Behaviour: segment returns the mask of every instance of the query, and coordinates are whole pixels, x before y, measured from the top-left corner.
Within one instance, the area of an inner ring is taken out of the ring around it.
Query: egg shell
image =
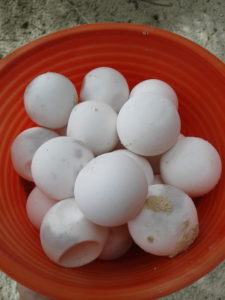
[[[212,190],[218,182],[221,175],[222,165],[220,157],[215,147],[205,140],[194,137],[185,137],[180,140],[166,153],[162,156],[160,164],[161,175],[164,182],[175,186],[181,189],[192,197],[202,196]]]
[[[146,197],[148,186],[145,174],[133,159],[123,154],[115,152],[111,152],[97,157],[87,164],[79,173],[76,180],[74,193],[77,204],[80,209],[88,219],[97,224],[110,227],[122,225],[135,216],[141,209]]]
[[[17,283],[17,291],[19,292],[20,298],[19,300],[54,300],[50,298],[36,292],[24,286],[19,283]]]
[[[160,95],[165,97],[169,99],[176,107],[177,109],[178,105],[178,99],[175,91],[170,85],[163,81],[158,79],[148,79],[139,83],[131,90],[130,97],[132,97],[138,95],[139,95],[144,92],[148,92]]]
[[[120,140],[127,149],[137,154],[145,156],[152,156],[160,154],[166,151],[175,144],[180,132],[180,117],[174,105],[167,99],[159,95],[148,93],[143,93],[129,99],[123,106],[118,114],[117,123],[117,129]]]
[[[32,224],[38,229],[40,229],[41,224],[44,217],[48,210],[55,204],[56,204],[56,200],[48,197],[42,191],[36,187],[31,191],[31,192],[28,197],[26,204],[26,211],[29,219]]]
[[[33,181],[31,170],[31,162],[34,154],[39,147],[45,142],[50,139],[58,136],[58,134],[53,131],[44,128],[38,127],[33,127],[28,129],[27,129],[20,133],[15,139],[12,144],[11,149],[11,157],[14,168],[19,175],[25,179],[29,181]]]
[[[93,155],[99,155],[112,150],[117,145],[118,141],[117,128],[116,130],[117,113],[107,104],[103,102],[95,101],[86,101],[75,106],[71,113],[68,123],[67,131],[67,135],[81,141],[85,143],[90,150],[95,154]]]
[[[89,263],[97,258],[101,253],[108,236],[108,229],[92,223],[88,220],[78,208],[74,198],[66,199],[59,202],[52,207],[45,216],[42,223],[40,233],[41,244],[46,255],[54,262],[61,266],[70,268],[73,267],[78,267]]]
[[[197,212],[194,204],[191,198],[183,192],[172,186],[162,184],[150,185],[148,191],[148,196],[141,212],[132,220],[128,224],[129,231],[135,243],[145,251],[152,254],[162,256],[168,256],[172,257],[186,250],[191,245],[198,235],[199,229]]]
[[[134,160],[143,171],[146,177],[148,185],[151,185],[153,183],[153,179],[154,177],[152,168],[148,161],[145,158],[138,155],[130,151],[125,149],[115,151],[118,153],[124,154],[128,156]]]
[[[26,89],[24,95],[24,101],[25,109],[29,117],[36,123],[42,126],[54,129],[56,128],[60,128],[66,125],[70,114],[72,109],[77,102],[78,97],[77,94],[76,89],[72,82],[67,78],[61,74],[50,72],[39,75],[33,79]]]
[[[56,137],[46,142],[36,151],[32,161],[31,169],[34,181],[38,188],[40,188],[48,197],[58,200],[73,197],[74,185],[77,175],[82,168],[94,157],[93,153],[85,147],[83,143],[76,140],[70,137]]]
[[[94,69],[87,73],[84,78],[82,84],[80,95],[81,101],[92,100],[103,101],[110,105],[114,110],[118,112],[122,106],[127,100],[129,96],[129,88],[127,82],[125,78],[121,73],[116,70],[112,68],[106,67],[101,67]]]
[[[121,226],[110,228],[109,229],[109,233],[104,247],[103,250],[98,258],[102,260],[113,260],[118,258],[122,256],[129,250],[133,243],[133,241],[129,233],[127,226],[127,224]]]

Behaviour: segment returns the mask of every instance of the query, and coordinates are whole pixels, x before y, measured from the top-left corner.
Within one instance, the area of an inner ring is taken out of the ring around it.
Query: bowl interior
[[[0,184],[0,267],[16,280],[33,289],[57,299],[105,299],[107,294],[107,299],[150,299],[166,295],[191,283],[209,271],[225,258],[225,178],[224,174],[216,188],[212,192],[200,199],[195,200],[200,220],[200,235],[190,250],[172,259],[149,255],[134,247],[124,258],[111,262],[95,261],[89,265],[75,269],[67,269],[61,268],[50,262],[41,250],[38,231],[28,221],[25,211],[26,195],[31,187],[17,176],[12,167],[9,150],[12,141],[19,132],[34,125],[26,115],[23,106],[23,93],[27,84],[38,74],[49,71],[62,73],[70,78],[79,90],[84,74],[95,67],[108,66],[115,68],[122,72],[128,80],[130,87],[145,79],[156,78],[164,80],[174,87],[179,97],[179,110],[182,122],[182,131],[185,135],[203,137],[213,144],[218,150],[224,162],[225,154],[225,136],[223,131],[225,127],[225,69],[223,64],[204,49],[176,35],[157,29],[140,25],[116,24],[100,24],[96,25],[87,25],[69,29],[41,38],[15,51],[0,62],[0,155],[1,159]]]

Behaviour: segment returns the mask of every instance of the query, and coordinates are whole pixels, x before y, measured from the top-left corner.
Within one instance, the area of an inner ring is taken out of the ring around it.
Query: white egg
[[[113,260],[118,258],[122,256],[129,250],[133,243],[133,241],[130,235],[126,223],[126,225],[119,226],[117,227],[109,228],[109,233],[104,247],[103,250],[98,258],[102,260]]]
[[[82,101],[90,100],[94,100],[106,102],[108,104],[116,111],[118,112],[122,106],[127,100],[129,96],[129,88],[126,80],[122,74],[116,70],[112,68],[106,67],[101,67],[94,69],[87,73],[84,78],[81,89],[80,97]]]
[[[123,105],[118,115],[117,122],[117,129],[120,140],[127,149],[138,154],[146,156],[152,156],[160,154],[168,150],[176,142],[180,132],[180,117],[174,105],[167,99],[159,95],[148,93],[144,93],[133,97]]]
[[[117,117],[117,113],[107,104],[103,102],[95,101],[86,101],[75,106],[71,113],[68,123],[67,130],[67,135],[81,141],[85,143],[90,150],[95,154],[93,155],[99,155],[112,150],[115,148],[118,142],[118,138],[116,126]]]
[[[135,243],[145,251],[149,253],[161,256],[168,256],[172,257],[187,249],[191,245],[198,235],[199,229],[197,212],[194,204],[191,198],[183,192],[172,186],[161,184],[157,184],[149,186],[148,195],[147,199],[141,212],[132,220],[128,224],[129,231]]]
[[[53,300],[51,299],[50,298],[36,292],[18,283],[17,284],[17,291],[19,292],[20,298],[19,300]]]
[[[38,229],[40,229],[41,224],[44,217],[48,210],[55,204],[56,204],[56,200],[48,197],[42,191],[36,187],[35,187],[28,196],[26,206],[26,211],[29,219],[32,224]]]
[[[24,103],[26,112],[33,121],[42,126],[54,129],[55,128],[60,128],[66,125],[70,114],[72,109],[77,102],[77,93],[75,87],[69,79],[62,75],[57,73],[48,72],[40,75],[33,79],[27,87],[25,91],[24,98]]]
[[[221,175],[222,165],[220,157],[216,149],[208,142],[200,138],[192,137],[185,137],[180,140],[166,153],[162,156],[160,164],[161,175],[164,182],[175,186],[183,191],[193,197],[201,196],[207,193],[215,187],[218,182]]]
[[[78,267],[89,263],[97,258],[103,250],[108,234],[108,229],[104,228],[92,223],[88,220],[86,218],[78,208],[73,197],[70,199],[66,199],[59,202],[52,207],[45,216],[41,225],[40,236],[41,244],[46,255],[54,262],[63,267]]]
[[[86,217],[95,223],[104,226],[118,226],[124,224],[135,216],[140,210],[146,198],[148,186],[145,174],[133,159],[123,154],[115,152],[111,152],[97,157],[87,164],[80,172],[75,183],[75,189],[74,193],[77,204]]]
[[[21,176],[27,180],[32,181],[31,166],[31,162],[34,154],[39,147],[45,142],[50,139],[58,136],[58,134],[53,131],[44,128],[38,127],[32,127],[20,133],[15,139],[12,144],[11,149],[11,157],[13,165],[17,173]]]
[[[136,85],[131,91],[130,96],[131,97],[138,95],[139,95],[144,92],[149,92],[160,95],[164,97],[169,99],[177,108],[178,106],[178,99],[176,94],[174,90],[170,85],[165,82],[161,80],[155,79],[147,79],[149,80],[145,80]]]
[[[155,175],[153,181],[152,185],[153,183],[153,185],[156,184],[163,184],[163,183],[162,179],[160,175]]]
[[[40,188],[48,197],[58,200],[68,198],[73,196],[74,185],[77,175],[82,168],[94,157],[92,152],[87,149],[82,143],[70,137],[56,137],[43,144],[36,152],[33,158],[31,168],[34,181],[38,188]]]
[[[117,153],[121,153],[126,155],[132,158],[138,165],[143,171],[146,177],[148,185],[151,185],[153,183],[153,179],[154,175],[153,176],[153,171],[150,164],[149,163],[145,158],[138,155],[130,151],[125,149],[120,149],[122,150],[116,150]]]

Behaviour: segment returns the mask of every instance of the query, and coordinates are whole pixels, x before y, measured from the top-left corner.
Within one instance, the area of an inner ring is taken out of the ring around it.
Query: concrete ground
[[[192,40],[206,48],[222,60],[225,61],[225,0],[132,0],[33,0],[0,0],[0,58],[6,55],[11,51],[20,46],[38,37],[57,30],[85,23],[108,22],[118,22],[141,23],[159,27],[182,35]],[[188,287],[163,299],[166,300],[201,300],[205,299],[214,300],[220,300],[225,299],[225,261],[209,274]],[[0,273],[0,300],[18,300],[18,295],[15,289],[15,282],[2,273]]]

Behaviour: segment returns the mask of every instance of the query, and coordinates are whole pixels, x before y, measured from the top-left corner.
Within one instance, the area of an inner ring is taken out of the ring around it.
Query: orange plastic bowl
[[[109,66],[117,69],[125,75],[131,87],[146,78],[158,78],[166,81],[174,87],[179,97],[179,109],[182,121],[182,132],[186,135],[203,137],[208,140],[218,149],[223,161],[225,161],[225,116],[225,68],[223,63],[201,47],[177,35],[158,29],[147,26],[126,24],[97,24],[76,27],[51,34],[30,43],[10,54],[0,62],[0,95],[1,99],[0,114],[0,155],[1,159],[0,182],[0,267],[14,279],[31,288],[56,299],[68,300],[83,299],[124,299],[151,299],[167,295],[190,284],[208,272],[225,258],[225,178],[224,173],[218,185],[210,194],[196,201],[200,222],[200,234],[197,240],[189,250],[173,259],[149,255],[135,248],[123,258],[110,262],[95,261],[89,265],[75,269],[67,269],[61,268],[50,262],[41,250],[38,231],[32,227],[26,216],[25,209],[26,196],[29,188],[14,172],[10,159],[10,146],[12,141],[19,132],[33,125],[26,115],[23,106],[23,93],[27,84],[38,74],[49,71],[58,72],[68,76],[79,89],[83,75],[94,67]]]

